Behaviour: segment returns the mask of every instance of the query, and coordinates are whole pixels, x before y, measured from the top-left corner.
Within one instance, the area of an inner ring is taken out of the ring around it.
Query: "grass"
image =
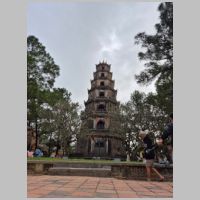
[[[122,161],[106,160],[98,160],[90,159],[92,160],[88,159],[66,159],[58,158],[42,157],[34,157],[32,158],[27,158],[28,162],[29,160],[34,161],[43,161],[58,162],[72,162],[77,163],[75,162],[80,163],[108,163],[106,164],[113,163],[121,163],[136,164],[141,164],[141,162],[131,161],[130,162]]]

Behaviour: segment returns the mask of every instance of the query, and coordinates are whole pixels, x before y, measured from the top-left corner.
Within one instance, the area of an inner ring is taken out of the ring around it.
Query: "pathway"
[[[27,188],[28,192],[27,198],[69,198],[67,197],[75,198],[99,198],[134,198],[146,197],[153,198],[157,197],[164,198],[173,198],[173,182],[153,182],[130,180],[121,180],[113,178],[92,177],[78,176],[55,176],[41,175],[43,176],[35,175],[28,175],[27,180]]]

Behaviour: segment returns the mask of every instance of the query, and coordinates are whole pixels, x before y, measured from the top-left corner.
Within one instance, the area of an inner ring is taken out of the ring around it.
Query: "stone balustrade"
[[[109,168],[111,171],[111,177],[119,178],[123,179],[142,180],[146,180],[146,168],[144,163],[133,163],[129,162],[129,163],[125,162],[115,163],[86,163],[69,161],[65,162],[61,161],[37,161],[29,160],[27,163],[27,173],[30,174],[42,174],[46,175],[50,174],[50,170],[49,169],[54,167],[61,166],[67,168],[79,168],[88,168],[92,169],[99,168],[97,169],[104,168]],[[165,180],[170,181],[174,180],[173,179],[173,167],[171,166],[167,166],[155,164],[155,168],[165,177]],[[158,180],[158,176],[157,178],[154,173],[152,179],[153,180]],[[109,176],[107,175],[109,174],[105,173],[105,177]],[[82,175],[84,176],[84,172]],[[68,174],[65,175],[69,175],[69,172]],[[80,176],[80,171],[79,174]]]

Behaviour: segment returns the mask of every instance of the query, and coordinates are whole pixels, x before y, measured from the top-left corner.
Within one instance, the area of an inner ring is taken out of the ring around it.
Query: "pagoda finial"
[[[99,65],[102,64],[107,64],[108,65],[107,61],[103,59],[102,61],[99,61]]]

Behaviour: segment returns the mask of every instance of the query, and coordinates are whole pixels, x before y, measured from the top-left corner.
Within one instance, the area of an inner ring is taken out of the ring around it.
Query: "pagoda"
[[[112,72],[110,71],[111,65],[110,65],[103,61],[96,65],[96,70],[93,74],[93,80],[91,80],[91,87],[88,91],[88,99],[84,102],[85,106],[85,110],[82,114],[82,122],[81,131],[77,143],[77,152],[82,154],[86,157],[97,157],[112,158],[119,157],[124,154],[122,143],[122,138],[119,131],[120,121],[118,120],[119,102],[116,101],[117,92],[114,88],[115,81],[112,78]]]

